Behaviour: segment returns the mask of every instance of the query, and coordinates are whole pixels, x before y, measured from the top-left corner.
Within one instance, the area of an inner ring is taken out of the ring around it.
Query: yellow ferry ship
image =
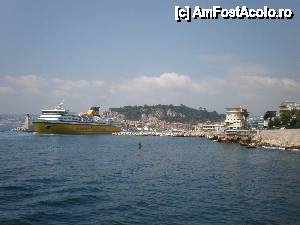
[[[75,113],[71,113],[63,107],[63,103],[61,103],[53,109],[48,109],[42,110],[42,114],[37,118],[37,120],[32,122],[33,131],[38,133],[53,134],[108,134],[122,131],[121,130],[121,123],[112,118],[106,119],[101,118],[99,114],[99,107],[93,107],[87,112],[83,114],[77,115]]]

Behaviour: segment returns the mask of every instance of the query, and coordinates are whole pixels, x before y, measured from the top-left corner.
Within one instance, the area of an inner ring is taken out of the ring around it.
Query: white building
[[[225,124],[223,123],[214,123],[210,124],[204,124],[202,128],[203,131],[206,131],[219,132],[223,130],[224,130]]]
[[[226,114],[225,125],[227,129],[236,129],[234,130],[245,129],[247,126],[247,118],[248,114],[246,109],[242,107],[236,107],[234,108],[226,108]]]
[[[300,102],[298,101],[299,102],[293,101],[286,101],[282,102],[279,106],[279,114],[283,113],[281,112],[290,111],[294,109],[299,110],[300,110]]]
[[[257,117],[253,116],[255,117],[251,117],[247,119],[247,123],[248,122],[250,128],[255,130],[256,129],[263,129],[264,127],[264,118],[263,116]]]

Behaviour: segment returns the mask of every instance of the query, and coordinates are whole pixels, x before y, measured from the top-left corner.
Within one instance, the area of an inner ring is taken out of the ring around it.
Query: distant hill
[[[220,121],[224,120],[225,116],[224,114],[219,114],[215,111],[209,112],[204,108],[194,109],[181,104],[180,106],[168,105],[162,105],[158,105],[150,106],[149,105],[139,106],[126,106],[119,108],[113,108],[109,109],[113,112],[116,112],[124,115],[125,119],[130,120],[139,120],[152,117],[170,122],[192,123],[196,123],[208,121]]]
[[[0,124],[7,125],[19,125],[24,122],[25,115],[13,114],[0,114]]]

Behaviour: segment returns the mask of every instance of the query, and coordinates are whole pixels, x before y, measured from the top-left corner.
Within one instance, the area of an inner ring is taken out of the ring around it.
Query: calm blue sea
[[[201,138],[143,137],[130,137],[103,135],[84,136],[66,135],[37,135],[22,133],[12,133],[3,127],[0,130],[0,224],[81,224],[239,224],[300,224],[300,152],[260,149],[250,150],[235,144],[226,144],[214,142]]]

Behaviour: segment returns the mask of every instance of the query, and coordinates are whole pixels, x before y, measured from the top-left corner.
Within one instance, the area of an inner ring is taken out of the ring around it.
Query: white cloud
[[[200,106],[205,106],[212,110],[216,109],[222,113],[224,108],[230,106],[236,106],[243,105],[251,108],[248,110],[256,113],[268,109],[276,108],[280,101],[287,99],[296,99],[300,98],[300,85],[299,81],[286,78],[268,76],[263,74],[268,70],[264,69],[258,73],[259,65],[252,70],[253,75],[243,75],[231,74],[221,78],[193,79],[186,75],[182,75],[174,73],[165,73],[158,76],[138,76],[126,81],[122,81],[116,82],[111,85],[111,98],[113,103],[120,95],[123,101],[118,103],[121,105],[132,104],[149,104],[166,103],[179,104],[181,103],[191,105],[195,107]],[[261,74],[260,76],[253,74]]]
[[[259,64],[249,63],[238,63],[228,68],[228,73],[229,75],[238,76],[266,76],[270,74],[272,74],[276,73],[269,68]]]
[[[11,85],[17,88],[23,92],[25,93],[34,94],[38,94],[42,93],[43,88],[47,85],[47,81],[41,77],[37,75],[24,75],[22,76],[6,76],[2,79],[5,81],[10,85]]]
[[[78,96],[78,93],[80,96],[80,92],[91,92],[94,90],[96,90],[104,85],[104,82],[100,80],[67,80],[59,79],[55,78],[50,81],[50,84],[52,88],[51,93],[55,95],[55,96],[59,96],[63,97],[65,96],[74,95]]]
[[[164,73],[158,76],[139,76],[134,78],[127,81],[121,81],[113,83],[110,90],[114,93],[119,91],[130,92],[152,92],[156,91],[161,92],[161,91],[166,92],[182,91],[201,92],[210,92],[211,88],[209,84],[205,81],[197,81],[193,80],[188,76],[175,73]]]
[[[15,91],[10,87],[4,86],[0,86],[0,94],[10,95],[15,93]]]
[[[57,102],[64,99],[67,104],[75,108],[75,110],[81,110],[86,108],[93,104],[97,103],[95,99],[99,99],[98,97],[104,84],[103,80],[66,80],[57,78],[47,79],[38,75],[31,75],[13,76],[0,76],[0,80],[1,84],[0,89],[0,104],[5,105],[4,109],[8,109],[15,103],[19,106],[18,110],[23,110],[28,112],[33,111],[37,111],[41,108],[51,105],[57,104]],[[12,95],[9,97],[3,98],[1,94]]]
[[[82,89],[87,88],[91,86],[90,81],[84,80],[65,80],[54,78],[51,83],[53,83],[55,85],[54,88],[57,88],[69,91],[69,90],[78,89]]]
[[[100,80],[94,80],[91,82],[93,87],[103,87],[104,83],[104,81]]]
[[[250,87],[256,89],[273,89],[282,90],[295,91],[299,91],[300,89],[300,84],[298,81],[290,79],[285,78],[281,78],[266,76],[241,76],[239,77],[240,81],[239,80],[240,84],[246,87]]]
[[[222,77],[216,77],[201,79],[193,78],[187,75],[175,73],[165,73],[154,76],[138,76],[125,80],[116,80],[107,84],[101,80],[87,80],[83,79],[75,80],[68,80],[56,78],[51,79],[47,79],[37,75],[17,76],[7,76],[0,78],[1,85],[0,87],[0,104],[10,106],[8,102],[15,103],[21,106],[19,110],[23,110],[23,107],[28,107],[23,111],[38,110],[43,107],[54,104],[63,99],[69,106],[75,110],[81,111],[91,105],[120,106],[138,104],[185,104],[196,107],[202,106],[212,110],[223,112],[225,107],[231,106],[242,105],[249,107],[249,111],[256,112],[260,112],[266,109],[271,109],[277,106],[279,102],[285,99],[300,100],[300,81],[292,79],[274,76],[266,69],[256,66],[248,74],[235,72],[231,74],[227,74]],[[10,94],[9,98],[1,98],[4,94],[6,95]]]
[[[6,91],[9,89],[15,89],[23,93],[33,95],[43,95],[53,93],[58,96],[61,95],[65,96],[66,95],[72,95],[76,92],[84,90],[89,90],[96,89],[103,86],[104,82],[101,80],[65,80],[57,78],[50,79],[46,79],[41,76],[35,75],[24,75],[20,76],[3,76],[1,80],[6,83],[6,88],[2,87],[2,92]]]

